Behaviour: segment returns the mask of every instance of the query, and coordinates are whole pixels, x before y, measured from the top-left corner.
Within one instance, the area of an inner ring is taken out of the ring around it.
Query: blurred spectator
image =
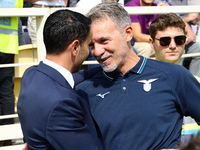
[[[188,54],[193,53],[199,53],[200,51],[200,47],[198,42],[196,42],[196,32],[195,34],[191,27],[191,24],[197,24],[198,22],[198,14],[196,13],[190,13],[188,14],[179,14],[180,18],[181,16],[184,21],[185,21],[186,27],[186,36],[187,36],[185,49],[184,53]],[[200,77],[200,57],[198,56],[199,57],[194,57],[184,58],[180,60],[180,64],[187,68],[192,74]],[[186,0],[170,0],[170,5],[174,6],[183,5],[188,5],[188,1]],[[194,2],[196,1],[190,0],[190,2]]]
[[[80,7],[91,8],[95,6],[100,3],[105,2],[118,2],[122,4],[124,4],[124,0],[97,0],[93,1],[89,0],[79,0],[79,1],[76,6],[76,7]]]
[[[194,33],[196,33],[196,43],[197,41],[200,45],[200,40],[199,27],[199,21],[198,24],[194,25],[191,25],[191,26],[193,29]],[[188,0],[188,5],[200,5],[200,1],[198,0]],[[198,12],[198,14],[198,20],[200,20],[199,18],[200,16]]]
[[[68,4],[67,7],[75,7],[79,0],[68,0]]]
[[[25,44],[31,44],[31,42],[30,38],[28,34],[28,30],[27,25],[28,17],[20,17],[20,18],[22,25],[22,30],[25,42]],[[27,2],[24,2],[23,8],[28,8],[32,6],[32,4]]]
[[[0,64],[7,64],[14,63],[14,54],[18,54],[18,50],[19,42],[18,35],[21,35],[19,30],[17,29],[20,28],[20,24],[18,21],[18,17],[0,17],[0,31],[1,29],[0,38],[1,43],[0,46]],[[14,87],[14,67],[7,67],[3,68],[0,68],[0,115],[3,115],[14,114],[14,102],[15,100],[13,91]],[[22,8],[23,6],[23,0],[17,0],[19,1],[11,0],[1,0],[0,3],[0,8]],[[13,119],[8,119],[0,120],[0,124],[2,125],[7,124],[13,124],[15,119],[11,118]],[[1,140],[0,145],[10,145],[12,144],[12,140],[5,140],[7,141],[2,141]],[[22,42],[23,44],[23,40],[22,38]]]
[[[193,136],[187,144],[183,145],[182,144],[178,150],[200,150],[200,132],[195,136]]]
[[[22,45],[26,44],[25,43],[25,40],[22,27],[22,23],[20,19],[20,16],[18,19],[18,42],[19,46]]]
[[[132,0],[124,0],[124,5],[130,1]]]
[[[198,0],[186,0],[188,1],[188,5],[200,5],[200,1]]]
[[[32,7],[37,8],[45,8],[60,7],[65,7],[67,4],[67,0],[23,0],[26,2],[32,2]],[[31,41],[33,44],[37,44],[37,37],[36,33],[37,35],[36,28],[36,17],[34,16],[30,16],[32,17],[28,17],[28,30],[29,36],[31,40]]]
[[[168,3],[172,0],[156,0],[153,2],[157,4],[161,2],[162,2],[168,6],[171,5]]]
[[[80,7],[91,8],[102,2],[101,0],[94,0],[96,1],[92,0],[94,1],[88,0],[79,0],[79,1],[76,5],[76,7]]]
[[[138,55],[141,55],[148,58],[152,56],[154,56],[154,52],[149,43],[149,40],[150,36],[148,32],[148,29],[151,22],[153,20],[158,16],[160,16],[157,14],[152,14],[148,15],[130,15],[131,21],[132,21],[133,33],[132,46],[133,44],[138,53]],[[153,4],[154,0],[148,1],[150,0],[132,0],[130,1],[123,6],[164,6],[166,5],[162,2],[158,4],[154,3]],[[134,41],[135,39],[135,43]]]

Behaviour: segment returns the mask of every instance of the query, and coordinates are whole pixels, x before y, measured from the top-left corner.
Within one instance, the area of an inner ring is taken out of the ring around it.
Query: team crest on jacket
[[[144,80],[140,80],[137,82],[144,83],[143,86],[144,91],[149,92],[151,89],[151,83],[157,80],[158,78],[154,79]]]

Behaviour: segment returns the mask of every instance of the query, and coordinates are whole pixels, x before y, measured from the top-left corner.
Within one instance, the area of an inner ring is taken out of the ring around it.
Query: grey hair
[[[128,13],[120,3],[114,2],[104,2],[106,3],[101,3],[97,5],[88,12],[87,17],[94,21],[97,19],[106,19],[110,18],[115,24],[119,29],[119,30],[123,32],[123,29],[127,26],[131,26],[131,21]]]

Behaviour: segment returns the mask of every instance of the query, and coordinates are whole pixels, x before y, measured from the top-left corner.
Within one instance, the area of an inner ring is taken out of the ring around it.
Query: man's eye
[[[104,40],[100,40],[102,41],[100,42],[104,44],[108,42],[107,41],[106,39],[102,39]]]

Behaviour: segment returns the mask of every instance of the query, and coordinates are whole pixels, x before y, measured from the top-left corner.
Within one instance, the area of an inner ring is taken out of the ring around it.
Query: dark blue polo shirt
[[[175,148],[179,143],[181,133],[181,129],[183,121],[183,115],[187,116],[191,116],[198,122],[200,122],[200,85],[190,72],[181,66],[140,57],[140,60],[137,65],[130,70],[123,76],[118,73],[106,73],[101,70],[89,79],[79,84],[76,88],[78,93],[82,96],[89,99],[91,112],[99,127],[102,133],[106,150],[155,150],[165,148]]]

